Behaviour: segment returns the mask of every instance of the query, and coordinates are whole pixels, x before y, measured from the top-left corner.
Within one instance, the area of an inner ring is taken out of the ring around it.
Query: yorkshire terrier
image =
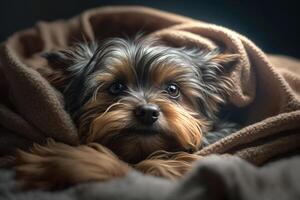
[[[48,189],[60,188],[77,183],[95,181],[105,181],[126,175],[132,168],[147,174],[174,179],[180,177],[189,170],[193,162],[201,158],[194,152],[205,146],[237,130],[235,124],[221,121],[218,117],[222,105],[226,105],[228,95],[232,92],[233,83],[228,77],[227,72],[237,59],[237,55],[221,53],[217,50],[207,51],[198,48],[178,47],[172,47],[161,44],[153,39],[139,37],[134,39],[113,38],[105,40],[101,44],[93,43],[88,44],[80,43],[68,49],[44,54],[49,66],[53,69],[52,73],[45,75],[46,79],[63,94],[65,102],[65,108],[71,115],[78,129],[81,146],[71,146],[50,140],[46,145],[34,145],[30,152],[19,151],[16,157],[16,172],[17,178],[22,180],[27,187],[34,187]]]

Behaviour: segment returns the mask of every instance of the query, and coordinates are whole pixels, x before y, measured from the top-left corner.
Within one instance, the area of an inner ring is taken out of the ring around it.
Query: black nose
[[[145,105],[138,106],[135,111],[135,115],[138,119],[138,120],[144,124],[148,125],[152,125],[158,119],[159,115],[159,107],[157,105],[151,104],[143,104]]]

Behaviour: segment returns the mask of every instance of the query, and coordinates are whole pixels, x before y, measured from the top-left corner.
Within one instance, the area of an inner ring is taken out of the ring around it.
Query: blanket
[[[189,200],[204,199],[208,200],[221,199],[225,199],[232,200],[237,199],[242,200],[265,199],[295,200],[300,198],[300,189],[299,185],[300,175],[299,171],[300,165],[300,157],[295,157],[274,162],[259,168],[252,165],[237,157],[232,157],[208,156],[197,163],[184,179],[177,182],[173,182],[168,180],[149,176],[145,176],[137,172],[132,172],[122,179],[118,179],[105,183],[93,183],[83,184],[60,191],[53,192],[45,191],[28,191],[26,192],[16,189],[17,184],[13,179],[13,172],[5,170],[0,170],[0,200],[21,200],[25,199],[38,200],[47,200],[51,199],[64,200],[94,200],[99,199],[120,200],[140,199],[147,200]]]
[[[33,142],[42,143],[49,137],[64,143],[75,145],[79,142],[76,128],[69,114],[65,111],[62,95],[45,80],[39,72],[48,70],[46,62],[40,55],[44,52],[66,48],[75,42],[100,40],[115,36],[131,36],[140,31],[144,32],[145,36],[154,36],[167,45],[176,47],[181,46],[197,47],[210,50],[217,47],[226,52],[240,55],[236,64],[227,71],[235,84],[229,99],[231,111],[243,128],[219,141],[200,150],[197,154],[204,156],[212,154],[229,154],[237,156],[257,165],[263,165],[269,161],[290,154],[299,153],[300,141],[300,62],[296,59],[283,56],[267,55],[246,37],[226,28],[181,16],[149,8],[134,6],[122,6],[120,7],[106,7],[89,10],[69,20],[60,20],[52,22],[39,22],[35,27],[15,33],[0,45],[0,155],[2,164],[7,161],[5,156],[14,152],[16,148],[26,149],[31,146]]]

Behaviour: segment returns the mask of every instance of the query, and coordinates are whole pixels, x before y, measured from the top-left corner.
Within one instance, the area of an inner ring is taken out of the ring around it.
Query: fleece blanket
[[[41,143],[48,137],[69,144],[78,144],[78,138],[75,127],[69,115],[64,109],[63,97],[38,73],[49,69],[44,58],[40,57],[41,53],[70,46],[73,42],[99,40],[114,36],[131,36],[142,30],[146,36],[155,36],[167,45],[174,46],[188,46],[206,49],[220,48],[225,52],[239,54],[240,57],[236,65],[229,69],[229,76],[234,80],[235,84],[232,94],[228,98],[236,119],[244,128],[233,134],[197,152],[199,155],[206,156],[210,154],[230,154],[238,156],[256,165],[262,165],[268,161],[285,155],[298,152],[300,144],[300,62],[296,59],[283,56],[267,55],[246,37],[226,28],[165,12],[143,7],[129,7],[106,7],[89,10],[69,20],[60,20],[53,22],[39,22],[35,27],[14,34],[1,44],[0,49],[0,155],[4,156],[14,152],[16,148],[26,149],[34,142]],[[1,159],[1,164],[6,162],[5,157]]]
[[[255,165],[263,165],[272,160],[289,155],[299,153],[300,141],[300,62],[295,59],[283,56],[267,55],[246,37],[226,28],[169,13],[142,7],[124,7],[106,7],[89,10],[71,19],[52,22],[40,22],[34,27],[17,33],[13,35],[0,45],[0,164],[7,164],[7,156],[14,152],[17,148],[26,149],[30,147],[33,142],[42,143],[49,137],[68,144],[75,145],[79,142],[76,128],[72,121],[70,116],[65,110],[62,95],[43,78],[40,72],[50,70],[47,66],[46,61],[40,55],[44,52],[65,48],[79,41],[101,40],[108,37],[117,36],[131,36],[142,30],[146,36],[154,36],[167,45],[177,47],[181,45],[209,49],[220,48],[225,52],[239,54],[239,61],[229,70],[229,76],[234,80],[235,84],[233,91],[229,97],[230,106],[235,118],[244,128],[201,150],[197,154],[205,157],[211,154],[230,154],[241,158]]]
[[[43,191],[29,191],[25,192],[17,189],[17,184],[13,179],[13,172],[5,170],[0,170],[0,200],[50,200],[54,199],[59,200],[97,200],[95,199],[124,200],[140,199],[147,200],[197,200],[201,199],[210,200],[224,199],[231,200],[253,200],[257,199],[266,200],[274,199],[287,200],[293,200],[300,199],[300,189],[299,185],[300,175],[299,171],[300,165],[300,157],[296,157],[283,160],[268,164],[260,168],[251,165],[238,157],[229,157],[223,158],[219,156],[208,156],[197,163],[184,179],[178,182],[174,182],[164,179],[154,177],[146,176],[136,172],[132,172],[124,178],[115,180],[105,183],[92,183],[79,185],[62,191],[51,192]]]

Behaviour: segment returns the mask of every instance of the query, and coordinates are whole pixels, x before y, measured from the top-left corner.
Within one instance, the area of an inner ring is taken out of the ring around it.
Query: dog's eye
[[[113,95],[118,95],[122,93],[126,88],[126,87],[123,83],[119,82],[116,82],[112,84],[109,88],[109,93]]]
[[[179,88],[176,84],[172,83],[172,84],[167,85],[166,90],[171,97],[174,98],[178,98],[180,94],[180,92]]]

